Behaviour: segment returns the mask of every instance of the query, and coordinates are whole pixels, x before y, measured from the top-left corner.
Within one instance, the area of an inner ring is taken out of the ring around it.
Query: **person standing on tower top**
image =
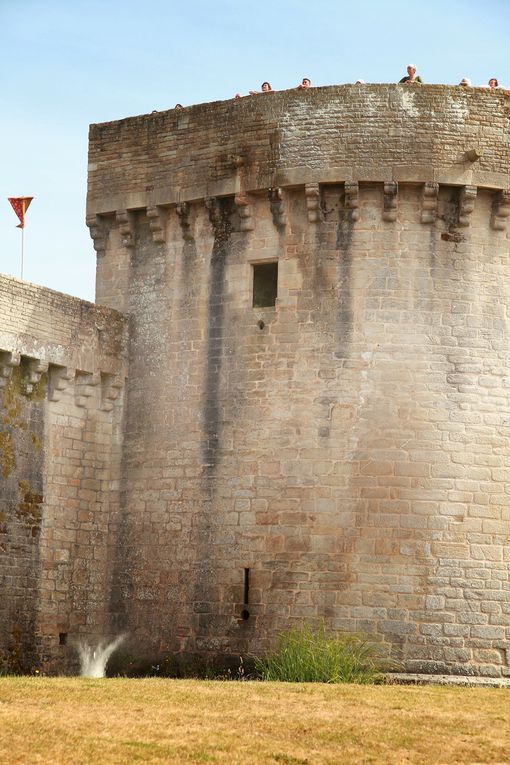
[[[422,84],[422,78],[416,74],[416,66],[413,64],[409,64],[407,67],[407,76],[404,76],[399,82],[399,84],[403,83],[408,84],[417,83]]]
[[[261,88],[261,92],[265,93],[268,92],[272,92],[272,88],[269,82],[266,81],[262,83]],[[258,91],[251,91],[250,89],[249,93],[250,95],[254,95],[258,93]]]
[[[297,89],[307,89],[311,87],[311,81],[308,77],[304,77],[301,82],[297,87]]]

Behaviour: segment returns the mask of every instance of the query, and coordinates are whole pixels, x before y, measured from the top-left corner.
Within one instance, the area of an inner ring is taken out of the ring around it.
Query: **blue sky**
[[[85,224],[87,125],[175,106],[230,98],[236,93],[258,88],[267,78],[276,90],[295,86],[305,75],[316,85],[339,84],[362,78],[369,82],[394,82],[404,75],[407,62],[414,61],[425,81],[456,84],[465,75],[475,84],[485,84],[492,75],[510,87],[509,39],[510,1],[493,0],[483,8],[479,0],[344,2],[340,0],[260,0],[256,4],[229,0],[150,0],[0,0],[0,28],[2,32],[2,86],[0,97],[0,272],[19,276],[21,233],[6,197],[31,194],[35,198],[27,215],[24,279],[93,301],[96,257]]]

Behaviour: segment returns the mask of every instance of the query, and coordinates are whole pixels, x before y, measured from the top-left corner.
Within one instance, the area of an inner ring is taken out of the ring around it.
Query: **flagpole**
[[[21,223],[16,227],[21,229],[22,233],[21,246],[21,266],[20,270],[21,276],[21,280],[23,280],[24,264],[24,239],[25,217],[26,212],[33,198],[34,197],[8,197],[8,200]]]
[[[24,255],[24,225],[21,230],[22,234],[21,251],[21,280],[23,280],[23,275]]]
[[[23,217],[21,229],[22,233],[21,259],[21,280],[23,280],[24,255],[24,242],[25,220],[25,216],[27,208],[27,198],[23,196],[22,201],[22,211]]]

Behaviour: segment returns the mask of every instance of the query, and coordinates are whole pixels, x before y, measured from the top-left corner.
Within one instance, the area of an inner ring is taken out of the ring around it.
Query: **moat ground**
[[[141,680],[121,679],[93,680],[78,678],[1,678],[0,683],[0,762],[12,765],[115,763],[281,763],[290,764],[411,763],[415,765],[434,763],[510,763],[510,692],[506,689],[477,688],[326,685],[145,679]]]

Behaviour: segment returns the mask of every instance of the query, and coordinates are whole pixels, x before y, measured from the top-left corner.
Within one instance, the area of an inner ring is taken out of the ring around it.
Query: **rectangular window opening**
[[[253,268],[253,307],[273,307],[276,305],[278,278],[278,262],[252,264]]]

